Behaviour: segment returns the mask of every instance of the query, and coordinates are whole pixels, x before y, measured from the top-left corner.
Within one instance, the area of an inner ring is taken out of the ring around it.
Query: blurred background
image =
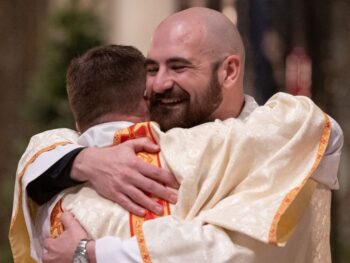
[[[12,261],[7,237],[11,215],[13,192],[17,163],[32,134],[45,130],[60,127],[74,127],[66,98],[65,85],[65,71],[71,58],[94,46],[104,43],[126,44],[135,46],[146,54],[152,32],[159,22],[173,12],[193,6],[205,6],[221,11],[237,24],[245,42],[247,57],[245,90],[263,104],[275,92],[280,91],[309,96],[325,111],[335,118],[344,130],[345,141],[339,174],[341,189],[333,193],[332,218],[332,250],[333,262],[337,263],[350,262],[350,210],[347,206],[350,202],[350,67],[350,1],[346,0],[205,0],[102,0],[98,1],[88,0],[75,1],[61,0],[1,0],[0,5],[0,121],[0,232],[0,262],[7,263]]]

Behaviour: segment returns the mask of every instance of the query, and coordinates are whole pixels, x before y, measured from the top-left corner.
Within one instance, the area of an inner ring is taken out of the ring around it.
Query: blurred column
[[[227,17],[237,26],[238,19],[237,6],[237,1],[235,0],[224,0],[222,3],[222,13]]]
[[[205,7],[206,5],[207,0],[179,0],[177,1],[178,5],[178,10],[188,9],[187,8],[198,6],[201,7]]]
[[[41,44],[39,40],[40,32],[45,24],[47,9],[47,1],[43,0],[33,0],[29,2],[20,0],[12,0],[10,1],[0,1],[0,32],[1,37],[0,46],[0,89],[1,94],[0,99],[0,121],[1,123],[0,136],[0,220],[1,224],[0,229],[0,262],[12,262],[11,254],[7,238],[11,213],[13,193],[16,170],[16,164],[20,158],[18,150],[21,143],[19,138],[23,138],[26,134],[26,129],[29,125],[24,119],[22,114],[23,106],[25,102],[30,75],[35,67],[37,52]]]
[[[106,18],[107,22],[107,27],[109,31],[107,39],[109,43],[132,45],[136,47],[146,54],[148,49],[153,31],[162,20],[177,10],[177,1],[173,0],[149,0],[145,1],[133,0],[123,0],[115,1],[113,0],[109,2],[107,13],[109,17]]]
[[[254,57],[255,79],[254,85],[255,91],[255,97],[259,103],[263,103],[273,95],[277,91],[277,87],[273,77],[272,67],[267,58],[263,49],[263,45],[264,37],[270,26],[268,18],[268,11],[267,13],[268,6],[267,2],[263,0],[250,0],[249,10],[250,24],[250,34],[252,50]]]
[[[295,47],[292,51],[287,57],[286,62],[286,91],[293,95],[301,95],[311,97],[311,86],[312,82],[311,80],[312,76],[312,72],[311,61],[304,47]]]
[[[222,10],[222,1],[218,0],[207,0],[207,7],[215,10],[220,11]]]

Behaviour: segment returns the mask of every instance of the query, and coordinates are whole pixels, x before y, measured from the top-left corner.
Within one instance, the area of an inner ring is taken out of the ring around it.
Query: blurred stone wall
[[[22,116],[22,106],[25,102],[26,96],[26,91],[31,74],[34,70],[37,53],[40,45],[39,39],[43,31],[45,17],[47,6],[47,0],[33,0],[29,1],[17,0],[5,0],[0,2],[0,33],[1,37],[0,44],[0,121],[1,125],[0,132],[0,227],[0,262],[11,262],[8,242],[7,238],[11,214],[13,185],[14,185],[16,164],[21,154],[19,150],[21,142],[19,138],[28,137],[26,133],[26,129],[29,125]]]
[[[350,262],[350,212],[349,208],[350,200],[350,2],[346,0],[334,0],[332,3],[332,9],[330,10],[332,18],[331,26],[330,49],[329,59],[327,62],[328,67],[327,86],[331,93],[333,98],[331,107],[331,112],[343,129],[345,139],[343,151],[341,160],[339,176],[341,188],[339,191],[335,192],[334,199],[335,208],[333,222],[333,228],[335,235],[335,251],[334,255],[336,260],[341,263]]]

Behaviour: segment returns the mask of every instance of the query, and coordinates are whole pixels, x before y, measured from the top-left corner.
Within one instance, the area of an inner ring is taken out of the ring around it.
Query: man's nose
[[[173,81],[171,77],[165,72],[158,72],[157,76],[155,76],[152,87],[153,92],[158,93],[163,93],[167,91],[168,90],[173,88]]]

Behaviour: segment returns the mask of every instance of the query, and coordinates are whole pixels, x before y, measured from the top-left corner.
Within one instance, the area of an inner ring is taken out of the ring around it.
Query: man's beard
[[[215,111],[222,101],[222,91],[217,77],[216,70],[213,69],[211,79],[209,85],[203,90],[203,94],[195,101],[191,105],[190,95],[185,91],[176,86],[161,94],[151,93],[150,96],[150,110],[151,120],[155,121],[159,124],[161,129],[165,131],[175,127],[188,128],[207,122],[212,113]],[[173,99],[177,101],[175,106],[161,104],[161,99]]]

